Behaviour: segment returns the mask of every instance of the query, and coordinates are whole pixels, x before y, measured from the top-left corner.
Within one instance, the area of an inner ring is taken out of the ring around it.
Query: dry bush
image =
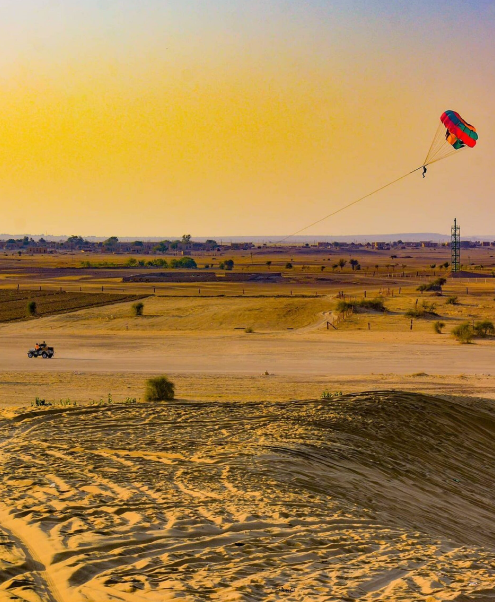
[[[440,321],[436,321],[433,325],[433,327],[434,331],[438,334],[442,334],[442,331],[445,326],[445,323]]]
[[[135,316],[142,316],[143,314],[144,308],[144,304],[141,302],[137,302],[132,305],[132,314]]]
[[[351,309],[357,312],[362,311],[369,311],[386,312],[387,308],[385,307],[384,302],[382,298],[379,297],[374,299],[362,299],[358,301],[348,301],[340,300],[337,304],[336,308],[339,313],[347,311]]]
[[[495,334],[495,329],[494,325],[491,321],[487,320],[482,320],[484,321],[479,321],[475,323],[474,328],[475,335],[480,337],[485,338],[490,335],[490,336]]]
[[[147,380],[146,383],[145,395],[144,397],[146,401],[165,401],[174,399],[175,393],[175,385],[165,376],[160,377],[155,377]]]
[[[455,327],[452,331],[452,334],[460,343],[467,344],[471,343],[475,335],[475,333],[470,323],[469,322],[465,322]]]

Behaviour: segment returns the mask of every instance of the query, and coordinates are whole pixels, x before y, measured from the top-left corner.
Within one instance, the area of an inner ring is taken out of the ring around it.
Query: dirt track
[[[490,374],[495,364],[495,347],[481,344],[467,346],[454,344],[446,338],[440,344],[421,343],[419,338],[408,344],[396,343],[389,337],[358,337],[348,334],[335,338],[323,338],[319,335],[233,335],[203,334],[123,335],[86,335],[56,336],[46,341],[56,348],[56,356],[53,360],[28,359],[26,352],[34,343],[32,335],[16,335],[8,333],[1,337],[0,356],[0,371],[53,372],[79,371],[102,372],[183,372],[256,374],[265,370],[278,374],[327,374],[344,375],[388,373],[403,374],[422,372],[433,374]]]

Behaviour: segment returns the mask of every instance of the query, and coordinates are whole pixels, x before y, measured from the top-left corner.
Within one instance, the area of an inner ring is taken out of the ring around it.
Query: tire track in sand
[[[36,548],[25,539],[12,525],[12,520],[7,512],[4,508],[0,508],[0,522],[3,530],[10,539],[25,555],[28,566],[30,567],[33,580],[37,589],[35,593],[38,593],[49,602],[65,602],[66,599],[61,594],[47,567],[42,561]],[[37,541],[34,537],[32,541]]]

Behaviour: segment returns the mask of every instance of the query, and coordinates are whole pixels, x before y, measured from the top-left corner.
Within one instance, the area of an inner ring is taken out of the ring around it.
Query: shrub
[[[37,305],[35,301],[29,301],[27,305],[27,311],[28,315],[33,316],[35,316],[37,311]]]
[[[339,300],[336,307],[337,312],[342,313],[354,308],[354,303],[348,302],[343,300]]]
[[[148,379],[146,383],[145,396],[145,401],[165,401],[174,399],[175,393],[175,385],[165,376]]]
[[[430,291],[441,290],[441,287],[446,283],[446,279],[442,277],[440,277],[429,283],[423,284],[417,287],[418,292],[419,291]]]
[[[77,402],[75,401],[73,401],[69,398],[65,399],[60,399],[58,403],[56,405],[65,407],[68,406],[77,406]]]
[[[321,399],[330,399],[336,397],[342,396],[343,395],[342,391],[338,391],[334,393],[331,392],[327,390],[324,390],[321,395]]]
[[[142,316],[143,314],[144,308],[144,304],[141,302],[137,302],[132,305],[132,314],[135,316]]]
[[[247,333],[254,333],[254,331],[252,327],[247,327],[244,332]]]
[[[43,399],[36,397],[34,402],[31,403],[32,406],[40,407],[41,406],[49,406],[52,404]]]
[[[433,327],[434,331],[438,334],[442,334],[442,331],[445,326],[445,323],[440,321],[436,321],[433,325]]]
[[[387,311],[382,298],[379,297],[374,299],[363,299],[358,302],[358,307],[365,310],[371,310],[376,311],[383,312]]]
[[[387,311],[382,298],[378,297],[374,299],[362,299],[358,301],[346,301],[342,300],[338,301],[336,309],[339,313],[347,311],[351,309],[357,312],[362,311],[374,311],[383,312]]]
[[[460,342],[464,344],[472,343],[471,342],[475,334],[470,322],[465,322],[455,327],[452,331],[452,335]]]
[[[288,262],[285,267],[287,269],[292,269],[293,267],[292,263]]]
[[[190,257],[183,257],[177,260],[175,258],[170,261],[170,267],[174,269],[178,268],[195,269],[197,268],[197,265],[194,259]]]
[[[459,304],[457,296],[451,296],[447,298],[446,303],[446,304],[457,305]]]
[[[476,335],[482,338],[486,338],[489,335],[495,334],[495,328],[492,322],[488,320],[480,321],[475,323],[474,327],[474,331]]]
[[[436,304],[432,303],[428,304],[424,299],[420,306],[415,306],[406,311],[405,316],[412,318],[426,318],[436,316],[438,315],[435,310],[436,310]]]

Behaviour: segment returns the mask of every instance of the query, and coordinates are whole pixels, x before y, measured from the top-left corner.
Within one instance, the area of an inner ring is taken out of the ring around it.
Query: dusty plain
[[[130,301],[0,324],[0,460],[3,466],[0,499],[0,600],[99,602],[153,600],[456,600],[460,602],[495,600],[495,546],[493,493],[495,482],[495,341],[490,336],[462,346],[450,334],[456,324],[495,319],[495,265],[491,249],[471,249],[468,267],[478,278],[452,279],[440,264],[450,260],[448,248],[407,250],[392,259],[390,251],[352,251],[362,268],[354,272],[342,250],[282,249],[194,257],[199,267],[232,257],[236,271],[283,272],[284,281],[232,283],[122,283],[122,275],[140,271],[124,268],[125,256],[111,257],[122,269],[81,268],[82,256],[0,257],[0,288],[7,290],[65,290],[70,292],[144,295],[144,316],[132,316]],[[146,378],[166,374],[176,383],[176,401],[156,404],[142,401]],[[360,299],[382,296],[387,312],[356,312],[342,321],[336,308],[339,299]],[[42,339],[56,348],[53,360],[27,359],[27,350]],[[434,316],[412,320],[405,315],[417,302],[435,303]],[[448,279],[441,292],[418,292],[419,285],[443,275]],[[52,405],[31,408],[36,396]],[[443,334],[433,332],[434,321],[444,322]],[[347,262],[343,269],[332,267],[343,256]],[[323,391],[344,395],[320,399]]]

